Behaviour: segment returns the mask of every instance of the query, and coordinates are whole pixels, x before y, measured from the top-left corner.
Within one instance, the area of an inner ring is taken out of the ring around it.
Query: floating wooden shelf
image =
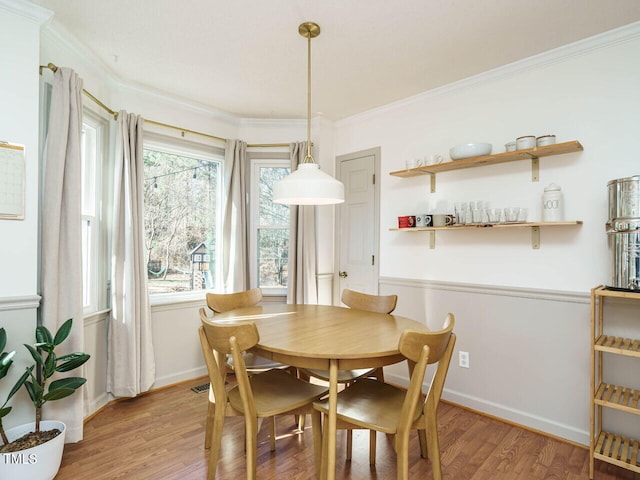
[[[401,177],[410,177],[428,174],[433,174],[463,169],[472,168],[516,161],[535,159],[542,157],[557,155],[582,151],[583,147],[579,141],[570,141],[568,142],[560,143],[528,149],[470,158],[452,161],[434,165],[422,166],[410,169],[391,172],[390,175]]]
[[[436,227],[421,227],[399,228],[390,228],[389,231],[426,231],[449,230],[484,229],[482,228],[511,228],[534,227],[563,226],[570,226],[579,225],[583,223],[582,221],[567,221],[563,222],[525,222],[503,223],[492,223],[474,224],[456,225]]]
[[[389,231],[403,231],[418,232],[423,231],[430,232],[429,245],[431,250],[435,248],[435,232],[445,230],[450,231],[476,229],[495,228],[531,228],[532,244],[532,249],[539,249],[540,245],[540,227],[551,227],[572,226],[581,225],[583,221],[567,221],[563,222],[525,222],[488,224],[473,224],[457,225],[437,227],[421,227],[399,228],[390,228]]]
[[[539,181],[539,158],[549,156],[557,155],[582,151],[583,147],[579,141],[570,141],[562,143],[511,152],[475,157],[452,161],[439,164],[424,166],[391,172],[390,175],[401,177],[411,177],[425,175],[430,175],[431,178],[430,187],[431,194],[436,191],[436,174],[456,170],[486,166],[522,160],[531,160],[532,178],[533,183]]]

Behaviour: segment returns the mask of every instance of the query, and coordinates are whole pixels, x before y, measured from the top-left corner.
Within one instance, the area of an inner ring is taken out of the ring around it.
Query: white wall
[[[342,121],[337,124],[336,156],[380,145],[382,151],[381,232],[381,292],[399,293],[398,313],[430,323],[440,321],[449,310],[457,315],[458,345],[444,395],[453,401],[585,444],[589,442],[589,288],[608,282],[609,262],[605,231],[608,180],[640,174],[636,144],[640,117],[640,23],[627,27]],[[564,190],[566,219],[585,221],[581,227],[541,228],[541,248],[532,250],[529,229],[483,229],[436,233],[436,249],[429,250],[427,233],[390,231],[399,215],[425,213],[439,201],[489,201],[493,207],[528,206],[531,220],[541,220],[540,201],[544,187],[554,181]],[[429,177],[401,179],[386,173],[405,168],[405,160],[435,152],[447,155],[450,146],[470,142],[492,142],[495,154],[504,151],[504,143],[522,135],[556,134],[559,141],[579,140],[585,152],[540,158],[540,183],[531,183],[531,163],[526,161],[438,174],[436,194],[429,194]],[[457,367],[457,351],[470,351],[471,369]]]
[[[0,118],[0,140],[25,146],[26,160],[25,220],[0,220],[0,236],[3,240],[0,256],[3,274],[0,278],[0,325],[6,329],[8,336],[7,351],[16,350],[17,354],[12,368],[0,385],[0,402],[3,403],[13,384],[23,372],[30,358],[23,344],[33,344],[36,321],[36,313],[39,302],[38,291],[38,169],[38,94],[39,86],[38,73],[40,25],[51,15],[49,11],[20,0],[0,0],[0,56],[3,66],[3,73],[0,77],[0,103],[2,111]],[[15,410],[2,422],[6,428],[33,420],[33,409],[29,407],[27,395],[21,390],[11,402]]]

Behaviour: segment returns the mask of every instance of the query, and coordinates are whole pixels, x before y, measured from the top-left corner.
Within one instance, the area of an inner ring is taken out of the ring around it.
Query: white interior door
[[[342,290],[346,288],[372,294],[378,294],[379,224],[379,175],[380,149],[376,148],[337,157],[336,176],[345,185],[345,202],[337,206],[336,223],[336,248],[338,275],[336,281],[338,288],[336,292],[338,305]]]

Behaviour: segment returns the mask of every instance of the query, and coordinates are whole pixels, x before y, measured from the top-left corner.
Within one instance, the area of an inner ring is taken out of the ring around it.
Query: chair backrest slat
[[[250,290],[233,293],[225,294],[207,293],[206,296],[207,305],[213,312],[218,313],[226,312],[234,309],[253,306],[259,303],[262,299],[262,293],[260,288],[255,288]]]
[[[354,309],[388,314],[394,311],[397,303],[397,295],[389,295],[383,296],[367,294],[348,289],[344,289],[341,298],[341,302]]]
[[[224,363],[219,360],[230,353],[234,361],[234,371],[245,413],[248,412],[250,416],[255,416],[255,408],[253,396],[249,381],[245,363],[242,353],[256,345],[259,340],[259,334],[255,323],[218,323],[207,318],[204,308],[200,311],[202,325],[199,330],[203,352],[207,366],[216,401],[223,398],[225,406],[228,397],[224,383]]]
[[[429,408],[437,408],[441,395],[456,339],[453,329],[455,322],[453,314],[449,313],[446,318],[442,330],[433,332],[419,332],[406,329],[401,336],[399,343],[399,350],[409,361],[410,383],[404,401],[398,426],[399,432],[408,431],[413,423],[429,404]],[[435,375],[423,404],[418,408],[427,365],[438,363]]]

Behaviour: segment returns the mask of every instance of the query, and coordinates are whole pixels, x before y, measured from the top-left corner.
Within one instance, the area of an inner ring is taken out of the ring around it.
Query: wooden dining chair
[[[397,295],[389,295],[383,296],[367,294],[348,289],[344,289],[341,298],[341,302],[353,309],[379,313],[389,314],[394,311],[397,303]],[[366,376],[374,376],[380,380],[384,380],[382,368],[372,369],[338,370],[338,383],[348,384],[359,378]],[[329,370],[305,369],[305,372],[314,377],[325,381],[329,381]]]
[[[206,293],[206,299],[207,305],[213,313],[221,313],[240,308],[255,306],[262,301],[262,293],[260,288],[254,288],[249,290],[233,293],[224,294],[210,293]],[[270,360],[252,353],[246,352],[243,356],[247,370],[250,374],[264,371],[275,368],[290,368],[289,366],[281,363]],[[227,366],[232,372],[234,368],[232,358],[229,355],[226,360]]]
[[[253,369],[249,370],[245,362],[245,367],[248,375],[264,372],[268,370],[267,365],[272,365],[273,368],[285,369],[283,367],[293,368],[280,363],[271,361],[263,357],[258,356],[248,352],[243,352],[243,359],[248,359],[253,361]],[[212,383],[210,381],[209,390],[208,409],[205,433],[205,441],[204,445],[205,449],[209,449],[211,445],[212,431],[214,422],[216,399]],[[221,355],[218,363],[224,367],[221,370],[224,384],[227,384],[226,378],[228,371],[234,371],[233,366],[233,360],[231,354]],[[271,450],[275,452],[275,434],[276,430],[275,415],[269,418],[269,430]],[[199,311],[201,322],[213,321],[213,318],[209,318],[205,309],[201,307]],[[296,424],[301,430],[304,429],[304,420],[300,418],[296,417]],[[238,415],[238,413],[228,409],[227,416],[233,416]],[[293,374],[297,377],[297,370],[293,369]]]
[[[255,323],[244,323],[240,324],[218,323],[203,319],[199,332],[202,349],[209,375],[214,402],[210,402],[210,407],[212,426],[208,432],[210,449],[207,480],[214,480],[221,446],[223,428],[225,417],[231,415],[243,415],[245,422],[245,449],[248,480],[255,480],[257,467],[257,435],[263,418],[284,414],[304,415],[312,413],[312,426],[314,434],[314,445],[321,445],[320,413],[312,407],[313,402],[327,393],[328,388],[307,383],[280,369],[274,369],[248,376],[242,353],[256,345],[259,340],[259,334]],[[237,385],[227,390],[225,383],[225,365],[222,359],[229,354],[233,356]],[[320,463],[320,447],[315,452],[317,467]],[[272,446],[275,440],[272,434]]]
[[[423,459],[430,453],[434,480],[442,480],[442,474],[437,429],[436,414],[453,351],[456,338],[453,329],[455,321],[453,314],[448,313],[442,330],[434,332],[419,332],[408,330],[402,333],[398,348],[408,363],[410,375],[409,386],[407,390],[370,378],[359,379],[351,386],[338,394],[337,411],[337,428],[350,430],[355,429],[367,429],[394,435],[394,446],[397,456],[397,480],[408,480],[409,466],[408,462],[409,434],[412,429],[418,429]],[[426,396],[422,396],[422,387],[427,365],[438,364]],[[314,407],[326,416],[328,412],[328,401],[314,402]],[[325,455],[326,442],[323,441],[323,458]]]
[[[382,296],[363,293],[348,289],[344,289],[341,296],[341,302],[353,309],[378,313],[390,314],[394,311],[397,303],[397,295],[386,295]],[[379,380],[384,381],[383,367],[366,369],[342,370],[338,370],[338,383],[348,385],[360,378],[373,376]],[[302,372],[301,377],[306,379],[306,375],[314,377],[327,382],[329,381],[329,370],[305,369]],[[352,432],[348,429],[347,436],[347,459],[351,459],[352,455]],[[370,450],[375,451],[375,432],[371,432],[370,439]],[[302,421],[301,426],[305,425]]]

